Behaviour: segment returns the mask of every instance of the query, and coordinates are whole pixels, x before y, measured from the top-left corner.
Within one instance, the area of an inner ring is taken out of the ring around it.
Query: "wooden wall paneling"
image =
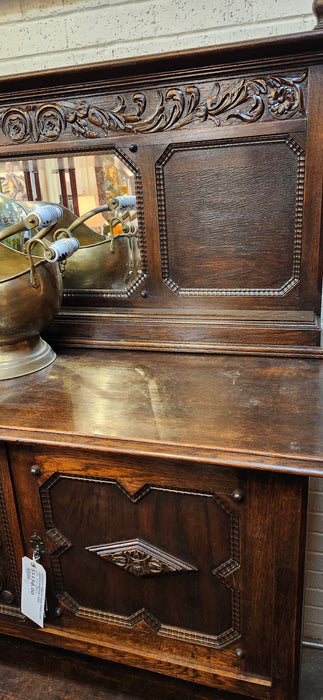
[[[212,297],[215,308],[219,297],[248,297],[251,309],[255,298],[283,296],[297,284],[300,274],[301,220],[302,222],[304,153],[289,135],[225,140],[218,139],[208,144],[204,143],[178,144],[165,151],[157,166],[160,180],[162,248],[163,282],[174,292],[181,296],[198,296],[197,302],[205,301],[200,297]],[[300,221],[300,226],[295,231],[295,219]],[[168,214],[162,217],[163,210]]]

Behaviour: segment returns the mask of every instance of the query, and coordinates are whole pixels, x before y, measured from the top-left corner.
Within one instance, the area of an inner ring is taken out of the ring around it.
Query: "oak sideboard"
[[[323,54],[322,3],[316,1],[317,29],[298,35],[0,79],[0,160],[23,174],[28,200],[46,199],[42,177],[51,170],[60,184],[60,202],[76,201],[76,169],[91,167],[99,195],[113,163],[136,193],[139,253],[121,281],[92,280],[65,289],[62,309],[44,334],[57,353],[56,361],[42,371],[0,382],[0,633],[80,652],[214,687],[214,698],[224,699],[228,693],[264,700],[295,700],[298,693],[308,478],[323,474],[323,382],[321,334],[323,118]],[[20,610],[21,556],[37,552],[47,573],[47,610],[43,629],[26,619]]]

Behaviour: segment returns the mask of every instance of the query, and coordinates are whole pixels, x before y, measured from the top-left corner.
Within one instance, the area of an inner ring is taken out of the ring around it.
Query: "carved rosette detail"
[[[67,124],[66,115],[63,109],[55,105],[41,108],[37,111],[36,119],[36,123],[39,134],[46,140],[56,140],[65,128]]]
[[[189,571],[196,571],[196,568],[152,545],[138,538],[137,539],[108,544],[88,547],[86,549],[109,561],[111,563],[138,577],[166,573],[171,573]]]
[[[20,142],[30,138],[31,123],[30,121],[28,112],[21,109],[16,109],[12,108],[5,111],[1,116],[1,127],[4,134],[6,136],[13,142]]]
[[[216,91],[215,95],[207,99],[205,104],[198,108],[198,115],[204,120],[211,117],[217,126],[221,124],[219,116],[231,110],[235,110],[226,116],[227,120],[234,118],[246,122],[255,122],[263,116],[267,99],[269,114],[276,119],[288,119],[298,114],[304,116],[304,99],[301,84],[306,79],[306,71],[300,77],[269,77],[252,80],[242,79],[235,88],[223,91],[219,83],[216,84]],[[237,109],[239,105],[244,105],[244,109]]]
[[[13,142],[18,143],[32,139],[35,143],[42,138],[48,141],[56,140],[66,128],[67,122],[66,115],[63,108],[58,105],[54,105],[49,104],[40,107],[30,106],[23,108],[10,108],[0,113],[2,133],[6,136]]]
[[[119,132],[138,134],[163,131],[181,128],[194,121],[201,122],[212,122],[216,127],[236,119],[245,122],[254,122],[262,118],[267,108],[267,117],[279,120],[285,120],[305,114],[302,84],[308,76],[306,72],[297,77],[281,77],[277,76],[251,79],[242,79],[234,85],[226,87],[223,83],[217,82],[213,93],[205,99],[201,97],[200,87],[188,85],[185,90],[173,88],[164,91],[158,90],[149,102],[145,93],[138,92],[132,95],[132,102],[135,106],[135,112],[127,107],[126,98],[120,94],[116,96],[116,106],[112,109],[104,109],[82,100],[77,104],[70,102],[37,106],[33,105],[5,108],[0,112],[1,128],[4,135],[15,143],[30,140],[36,142],[40,140],[51,141],[58,139],[70,124],[73,136],[89,139],[101,138]],[[156,104],[147,115],[149,105],[153,100]]]
[[[125,551],[110,558],[110,562],[137,576],[162,573],[164,571],[173,571],[174,569],[164,564],[159,560],[154,558],[138,549],[135,549],[131,551]]]

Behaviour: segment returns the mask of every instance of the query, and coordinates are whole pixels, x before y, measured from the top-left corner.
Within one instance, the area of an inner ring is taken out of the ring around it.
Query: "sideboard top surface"
[[[0,387],[0,439],[5,440],[70,447],[96,449],[105,451],[207,462],[216,464],[323,476],[323,365],[319,360],[225,355],[210,355],[100,350],[90,351],[65,349],[51,366],[34,374],[16,379],[2,381]]]

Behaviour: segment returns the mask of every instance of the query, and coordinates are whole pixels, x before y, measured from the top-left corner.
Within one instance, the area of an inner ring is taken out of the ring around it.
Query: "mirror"
[[[63,218],[46,232],[46,238],[52,239],[58,236],[61,229],[70,230],[80,243],[80,248],[75,256],[64,263],[63,280],[65,290],[95,290],[113,293],[128,292],[142,275],[136,203],[136,175],[118,154],[109,153],[37,158],[28,160],[0,161],[0,230],[24,217],[39,206],[40,202],[59,204],[63,210]],[[26,236],[25,232],[7,239],[4,243],[21,251]]]

